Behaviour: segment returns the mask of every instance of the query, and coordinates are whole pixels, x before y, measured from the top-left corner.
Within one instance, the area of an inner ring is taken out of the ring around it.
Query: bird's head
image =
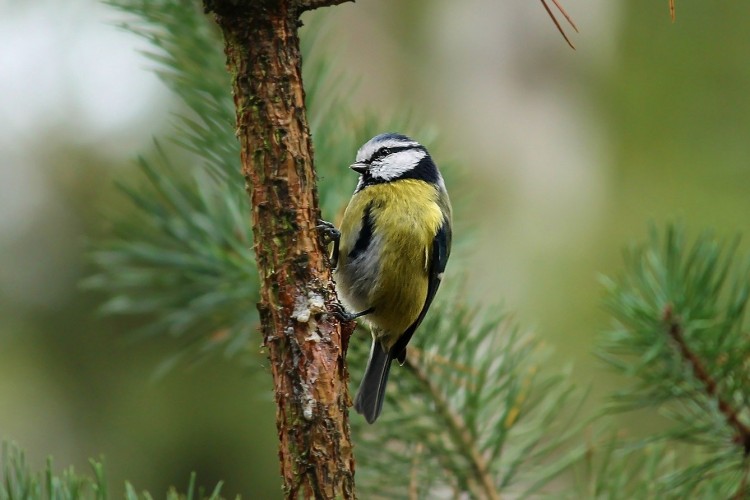
[[[393,133],[386,133],[375,136],[364,144],[359,150],[356,156],[356,161],[350,167],[361,175],[357,190],[361,189],[370,185],[396,181],[403,179],[417,179],[441,185],[442,179],[438,170],[424,146],[404,135]]]

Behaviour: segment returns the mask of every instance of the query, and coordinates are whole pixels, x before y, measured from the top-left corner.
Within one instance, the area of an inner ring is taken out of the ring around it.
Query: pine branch
[[[674,340],[682,357],[692,368],[693,374],[703,385],[708,396],[716,399],[719,411],[724,415],[729,425],[733,427],[737,433],[736,442],[743,445],[746,457],[750,452],[750,428],[738,419],[739,411],[733,408],[731,404],[718,393],[717,384],[713,377],[709,374],[703,363],[696,354],[689,347],[684,337],[683,328],[678,319],[674,317],[672,306],[668,304],[663,315],[669,336]]]
[[[436,307],[440,314],[428,314],[422,327],[429,335],[415,336],[404,367],[393,367],[385,408],[377,426],[366,426],[356,417],[352,422],[358,456],[358,488],[380,498],[408,498],[409,491],[419,490],[426,498],[450,488],[457,498],[465,494],[475,498],[498,498],[502,495],[529,495],[549,487],[549,483],[581,457],[582,449],[573,445],[572,441],[585,423],[576,408],[574,392],[562,376],[551,376],[536,369],[544,360],[535,341],[505,319],[488,319],[449,296],[442,297]],[[364,365],[365,342],[353,339],[349,355],[355,381]],[[412,456],[418,448],[420,471],[404,465],[404,457]],[[402,485],[412,485],[408,492]]]
[[[187,0],[111,0],[111,5],[131,16],[119,26],[146,39],[152,47],[143,53],[156,64],[154,71],[186,106],[177,115],[174,133],[165,141],[156,141],[153,153],[142,155],[137,161],[145,181],[136,186],[119,183],[119,187],[134,209],[125,214],[110,215],[113,225],[112,235],[94,244],[91,254],[97,272],[82,283],[85,287],[106,292],[110,297],[100,310],[106,314],[133,315],[149,321],[136,332],[142,336],[168,335],[180,339],[180,348],[157,370],[162,374],[179,362],[194,360],[221,353],[227,356],[257,356],[255,345],[251,340],[258,321],[258,312],[246,305],[258,301],[258,283],[251,246],[252,234],[246,222],[250,215],[238,166],[239,149],[233,128],[233,102],[227,90],[232,84],[225,70],[219,35],[194,2]],[[161,145],[166,142],[177,144],[180,155]]]
[[[750,466],[747,459],[748,414],[750,371],[747,362],[750,350],[744,316],[750,296],[750,272],[746,259],[739,265],[734,257],[738,242],[724,245],[705,233],[689,246],[682,229],[670,226],[661,235],[654,229],[648,243],[630,252],[627,258],[627,272],[619,279],[606,281],[608,291],[607,304],[616,319],[615,328],[606,334],[600,355],[615,368],[633,379],[635,383],[615,394],[610,410],[621,411],[644,407],[655,407],[672,421],[672,426],[666,431],[642,441],[640,445],[662,440],[680,441],[696,448],[695,456],[676,466],[673,472],[659,479],[660,491],[690,491],[718,487],[710,481],[716,479],[725,498],[739,491]]]
[[[474,495],[478,498],[486,498],[492,500],[498,500],[500,496],[490,475],[488,466],[485,459],[477,448],[475,441],[461,416],[455,413],[451,408],[441,392],[430,378],[428,373],[414,360],[414,356],[410,356],[404,365],[411,371],[413,375],[422,385],[436,407],[437,411],[444,421],[456,445],[464,456],[469,458],[471,472],[476,483]]]

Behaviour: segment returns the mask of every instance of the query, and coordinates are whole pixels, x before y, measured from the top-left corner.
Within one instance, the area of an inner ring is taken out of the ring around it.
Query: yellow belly
[[[342,233],[339,262],[336,277],[341,297],[353,311],[358,312],[372,307],[376,310],[364,318],[373,326],[373,333],[389,348],[397,339],[417,318],[425,303],[428,285],[428,269],[433,239],[443,221],[443,215],[437,202],[438,194],[434,186],[425,182],[411,179],[370,186],[354,195],[345,213],[341,226]],[[355,245],[362,226],[362,215],[366,207],[372,203],[373,232],[368,255],[361,256],[354,263],[350,260],[349,253]]]

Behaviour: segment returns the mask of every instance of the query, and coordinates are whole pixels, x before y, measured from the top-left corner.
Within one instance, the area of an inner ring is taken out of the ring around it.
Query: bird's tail
[[[373,340],[370,356],[364,376],[355,399],[354,407],[357,412],[363,415],[370,424],[374,423],[380,414],[382,409],[387,381],[389,374],[391,363],[393,358],[390,353],[384,351],[383,347],[377,340]]]

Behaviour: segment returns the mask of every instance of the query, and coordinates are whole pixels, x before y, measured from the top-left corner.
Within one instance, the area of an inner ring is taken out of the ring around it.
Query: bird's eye
[[[382,159],[401,149],[396,149],[388,147],[385,147],[380,149],[371,157],[370,162],[374,162]]]
[[[373,161],[382,159],[383,158],[391,154],[392,150],[389,148],[383,148],[377,151],[377,152],[372,159]]]

